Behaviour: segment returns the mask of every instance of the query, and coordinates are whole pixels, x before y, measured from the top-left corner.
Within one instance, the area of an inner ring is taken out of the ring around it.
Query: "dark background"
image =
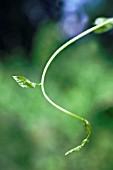
[[[56,0],[52,1],[48,0],[32,0],[34,1],[28,0],[9,0],[11,1],[5,0],[1,0],[0,3],[0,52],[3,54],[0,56],[2,60],[3,59],[5,58],[5,52],[9,52],[13,49],[19,46],[21,46],[25,52],[27,58],[29,58],[29,54],[31,50],[34,35],[35,37],[35,35],[36,30],[38,32],[42,25],[47,25],[49,22],[60,23],[63,30],[62,35],[63,33],[65,34],[64,39],[67,39],[72,37],[79,33],[90,26],[94,21],[95,18],[103,16],[106,17],[112,17],[113,11],[113,4],[112,0],[95,0],[94,2],[91,0],[78,1],[78,0],[73,1],[65,0]],[[110,48],[110,45],[112,41],[113,31],[109,31],[111,32],[105,34],[104,36],[99,35],[98,38],[101,39],[101,43],[108,48]],[[68,32],[66,29],[68,24]],[[69,7],[74,7],[72,8]]]

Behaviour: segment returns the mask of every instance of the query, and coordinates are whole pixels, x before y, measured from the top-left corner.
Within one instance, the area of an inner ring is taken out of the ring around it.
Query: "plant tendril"
[[[45,77],[48,70],[48,69],[53,61],[60,52],[61,52],[67,47],[76,41],[90,33],[94,31],[96,33],[102,33],[107,31],[113,28],[113,18],[109,18],[109,19],[100,17],[102,18],[97,18],[95,21],[95,26],[87,30],[75,37],[70,40],[63,45],[58,49],[56,51],[50,58],[46,64],[43,71],[41,79],[41,83],[38,84],[30,81],[24,77],[20,76],[13,76],[14,80],[23,88],[35,88],[36,86],[40,86],[43,94],[46,100],[52,105],[59,110],[71,116],[80,120],[84,123],[84,128],[87,136],[86,137],[81,143],[81,144],[65,153],[65,155],[67,155],[80,150],[85,144],[89,142],[89,138],[91,133],[91,127],[89,121],[80,116],[69,111],[63,108],[50,99],[45,91]]]
[[[69,111],[63,108],[54,102],[50,99],[45,91],[45,77],[49,67],[50,67],[50,66],[52,62],[60,52],[61,52],[67,47],[76,41],[88,34],[94,31],[99,29],[104,26],[108,24],[113,23],[113,18],[111,18],[106,21],[99,24],[83,32],[77,36],[73,38],[67,42],[58,49],[56,51],[50,58],[46,64],[43,71],[41,79],[41,84],[40,82],[42,92],[46,100],[52,105],[59,110],[71,116],[80,120],[84,123],[84,128],[87,135],[87,137],[82,141],[80,145],[72,149],[65,153],[65,155],[71,154],[72,152],[79,151],[89,140],[89,139],[91,132],[91,127],[89,121],[80,116]]]

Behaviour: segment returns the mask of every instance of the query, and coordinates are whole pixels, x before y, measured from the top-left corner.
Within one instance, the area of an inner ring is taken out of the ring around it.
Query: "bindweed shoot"
[[[36,86],[40,86],[42,91],[43,95],[48,102],[56,108],[61,111],[77,119],[78,119],[83,122],[85,131],[87,136],[86,137],[81,143],[80,145],[72,149],[65,153],[65,155],[67,155],[77,151],[81,150],[84,145],[89,142],[89,138],[91,134],[91,127],[89,121],[80,116],[69,111],[63,108],[50,99],[47,94],[45,88],[45,78],[48,70],[53,61],[57,56],[60,52],[61,52],[67,47],[81,38],[87,35],[92,32],[99,33],[97,34],[103,33],[107,31],[108,31],[113,28],[113,18],[104,18],[100,17],[102,18],[97,18],[94,23],[95,26],[83,32],[70,40],[63,45],[58,49],[55,52],[50,58],[47,62],[42,73],[41,79],[41,83],[38,84],[30,81],[24,77],[18,76],[13,76],[13,77],[18,84],[23,88],[35,88]]]

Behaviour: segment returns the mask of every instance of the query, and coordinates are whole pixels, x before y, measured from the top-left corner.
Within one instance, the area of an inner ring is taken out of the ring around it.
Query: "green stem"
[[[57,55],[67,47],[76,41],[90,33],[100,28],[105,25],[110,23],[113,22],[113,18],[111,18],[104,22],[87,30],[75,37],[70,40],[63,45],[58,49],[57,50],[50,58],[46,64],[43,71],[41,79],[41,86],[42,92],[46,100],[52,105],[59,110],[69,115],[82,121],[85,125],[85,130],[87,134],[86,140],[85,138],[80,145],[72,149],[65,154],[66,155],[67,155],[75,151],[78,151],[87,143],[91,133],[91,129],[90,124],[87,120],[78,115],[71,112],[63,108],[54,102],[50,99],[45,91],[45,77],[48,70],[48,69],[53,61]]]

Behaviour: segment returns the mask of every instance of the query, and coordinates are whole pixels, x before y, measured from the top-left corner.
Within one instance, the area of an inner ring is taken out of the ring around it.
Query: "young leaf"
[[[111,23],[108,23],[100,28],[98,28],[97,30],[93,31],[98,34],[106,32],[112,29],[113,27],[113,21],[109,22]],[[94,23],[96,25],[102,24],[104,22],[110,19],[111,18],[107,18],[101,17],[99,18],[97,18]]]
[[[84,139],[80,145],[75,148],[72,149],[65,153],[65,155],[72,154],[70,153],[76,152],[82,149],[82,148],[88,141],[87,137],[86,139]]]
[[[85,131],[87,135],[90,134],[91,130],[91,127],[89,122],[85,119],[85,124],[84,125]]]
[[[14,80],[23,88],[34,88],[38,85],[41,85],[30,81],[24,77],[20,76],[13,76]]]
[[[89,122],[85,119],[84,120],[85,125],[84,123],[84,125],[87,136],[87,138],[82,141],[80,145],[72,149],[65,153],[65,155],[72,154],[70,153],[76,152],[82,149],[82,148],[85,144],[89,142],[89,140],[88,140],[91,133],[91,127]]]

